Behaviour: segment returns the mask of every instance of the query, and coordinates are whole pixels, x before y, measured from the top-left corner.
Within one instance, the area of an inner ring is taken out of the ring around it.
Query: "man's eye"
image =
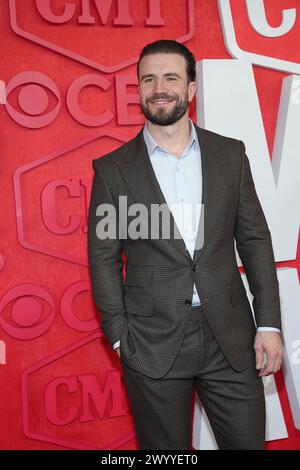
[[[168,77],[168,80],[175,81],[176,79],[176,77]]]
[[[145,84],[146,83],[149,82],[153,80],[153,78],[146,78],[148,79],[144,79]]]

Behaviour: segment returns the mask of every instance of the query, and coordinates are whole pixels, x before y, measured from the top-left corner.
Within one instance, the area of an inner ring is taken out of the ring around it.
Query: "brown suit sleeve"
[[[235,225],[235,237],[237,249],[246,272],[250,290],[253,296],[253,306],[257,327],[273,327],[281,329],[281,320],[279,290],[271,236],[264,213],[257,195],[251,172],[249,161],[245,151],[245,144],[240,140],[241,148],[241,169],[239,202]]]
[[[122,242],[118,237],[118,221],[116,224],[116,238],[99,239],[96,232],[97,226],[101,220],[107,216],[107,212],[102,215],[96,215],[97,207],[101,204],[110,204],[115,207],[116,221],[118,220],[118,210],[112,199],[109,189],[97,160],[93,160],[93,166],[95,173],[93,179],[89,209],[88,214],[88,253],[90,274],[94,299],[97,307],[101,313],[101,326],[109,341],[111,346],[121,338],[123,331],[127,324],[124,304],[123,299],[122,264]]]

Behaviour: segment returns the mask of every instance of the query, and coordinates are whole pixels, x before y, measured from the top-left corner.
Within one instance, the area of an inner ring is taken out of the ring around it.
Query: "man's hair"
[[[188,82],[195,81],[196,77],[196,63],[195,58],[193,54],[187,47],[180,43],[174,40],[170,40],[162,39],[148,44],[142,49],[137,65],[137,75],[139,79],[139,66],[142,58],[148,55],[165,53],[178,54],[185,58],[186,64],[186,69],[188,80]]]

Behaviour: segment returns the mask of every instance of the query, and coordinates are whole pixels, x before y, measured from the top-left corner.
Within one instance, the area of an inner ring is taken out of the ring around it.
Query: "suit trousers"
[[[233,370],[221,350],[211,330],[201,305],[192,308],[185,335],[179,351],[171,367],[163,377],[157,379],[151,378],[128,367],[121,358],[124,379],[135,427],[139,448],[145,450],[191,450],[192,399],[194,390],[198,395],[212,428],[219,449],[226,450],[236,449],[251,450],[264,449],[265,439],[265,400],[263,383],[255,367],[255,359],[250,368],[238,372]]]

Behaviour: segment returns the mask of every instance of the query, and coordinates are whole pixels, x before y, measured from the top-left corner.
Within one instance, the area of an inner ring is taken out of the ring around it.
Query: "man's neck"
[[[147,120],[147,127],[150,133],[159,146],[171,153],[179,157],[188,144],[190,139],[191,133],[190,125],[188,115],[184,115],[181,119],[172,125],[168,126],[164,126],[156,125]]]

